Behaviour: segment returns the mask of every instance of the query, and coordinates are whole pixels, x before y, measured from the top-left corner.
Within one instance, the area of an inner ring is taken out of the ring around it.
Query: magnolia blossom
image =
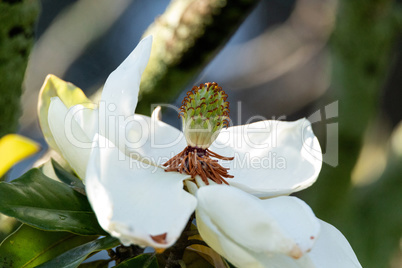
[[[152,37],[144,39],[118,68],[107,78],[98,108],[89,109],[79,104],[68,109],[59,98],[53,97],[49,109],[48,123],[59,150],[79,176],[84,179],[87,195],[102,228],[125,244],[166,248],[172,246],[181,234],[192,213],[196,211],[197,224],[200,234],[207,244],[235,265],[241,267],[361,267],[349,244],[340,232],[330,225],[316,218],[309,206],[299,198],[287,196],[312,185],[318,177],[322,163],[321,149],[308,120],[302,119],[294,122],[264,121],[222,129],[210,149],[217,154],[234,157],[233,161],[218,160],[220,164],[228,169],[233,178],[227,178],[229,185],[219,185],[209,179],[207,185],[198,175],[194,178],[187,174],[176,172],[166,172],[162,164],[187,146],[183,133],[159,119],[160,108],[155,109],[151,117],[135,114],[141,75],[147,64],[152,44]]]

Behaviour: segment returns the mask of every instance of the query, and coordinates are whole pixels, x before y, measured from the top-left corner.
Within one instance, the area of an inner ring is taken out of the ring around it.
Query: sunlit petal
[[[355,268],[361,267],[361,266],[353,250],[348,242],[341,232],[331,225],[325,222],[320,220],[321,228],[321,232],[316,244],[312,250],[307,256],[314,265],[313,267],[317,267],[336,268],[340,267]]]
[[[63,156],[80,178],[85,178],[85,172],[89,157],[92,142],[84,131],[75,120],[73,115],[58,97],[53,97],[49,107],[48,120],[49,126],[55,141]]]
[[[282,268],[280,267],[293,268],[340,268],[338,267],[347,268],[362,268],[355,254],[345,237],[333,226],[323,221],[319,220],[321,228],[320,234],[312,250],[299,259],[294,259],[282,254],[273,254],[260,263],[267,267],[275,267]]]
[[[229,174],[234,175],[234,179],[227,179],[230,184],[259,197],[268,197],[289,194],[306,188],[315,182],[321,169],[322,163],[322,155],[319,143],[312,130],[310,122],[306,119],[302,119],[294,122],[287,122],[268,120],[241,126],[230,127],[221,131],[217,139],[209,149],[221,155],[229,157],[234,156],[234,161],[225,161],[219,160],[222,166],[230,168]]]
[[[151,118],[146,116],[136,114],[131,118],[133,119],[128,125],[126,129],[126,137],[125,148],[129,155],[134,158],[141,158],[145,161],[154,163],[160,165],[164,163],[175,155],[182,151],[187,145],[182,132],[158,119],[160,108],[157,108],[153,113]]]
[[[110,115],[127,117],[133,115],[138,101],[138,95],[141,76],[148,62],[152,45],[152,36],[148,36],[139,42],[137,46],[125,60],[120,65],[117,69],[110,74],[105,84],[102,92],[101,101],[103,101],[106,106],[104,112],[100,113],[101,119],[105,115],[107,120]]]
[[[166,173],[163,169],[137,161],[128,157],[116,147],[103,147],[110,143],[103,137],[99,135],[99,141],[96,141],[96,146],[92,151],[86,178],[86,191],[91,204],[103,229],[119,239],[124,244],[135,244],[143,246],[152,246],[156,248],[166,248],[170,246],[178,239],[197,203],[195,197],[183,190],[183,182],[188,176],[177,173]]]
[[[198,205],[197,210],[197,222],[201,236],[214,249],[234,264],[240,266],[255,263],[265,263],[266,259],[275,254],[283,254],[296,259],[300,258],[313,247],[320,230],[320,225],[310,208],[300,199],[293,197],[280,197],[264,200],[259,199],[233,187],[217,185],[202,187],[197,192]]]
[[[44,136],[48,144],[56,151],[61,152],[54,140],[53,135],[49,127],[48,119],[49,107],[51,102],[51,98],[58,97],[67,108],[69,108],[75,105],[79,104],[84,107],[89,108],[95,108],[91,101],[87,98],[82,90],[71,83],[66,82],[54,75],[50,74],[46,77],[39,94],[38,107],[38,116],[40,125]]]
[[[74,119],[85,133],[89,139],[89,140],[93,140],[93,138],[98,131],[98,109],[88,108],[80,104],[70,107],[69,112],[73,117]]]

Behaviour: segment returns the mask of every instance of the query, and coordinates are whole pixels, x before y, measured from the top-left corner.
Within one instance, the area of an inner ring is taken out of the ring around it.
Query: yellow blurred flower
[[[37,152],[40,148],[39,144],[38,144],[31,140],[20,135],[16,134],[10,134],[3,136],[0,140],[0,177],[2,177],[13,165]]]

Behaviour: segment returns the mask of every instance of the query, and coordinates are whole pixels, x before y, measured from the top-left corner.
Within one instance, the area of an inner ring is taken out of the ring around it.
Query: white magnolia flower
[[[138,98],[140,79],[150,54],[152,39],[148,37],[141,41],[137,47],[119,67],[109,76],[104,87],[100,104],[97,109],[89,109],[79,104],[68,109],[58,97],[53,98],[48,113],[49,127],[59,150],[72,167],[85,181],[87,195],[101,226],[112,235],[120,239],[123,244],[134,244],[159,248],[171,247],[179,237],[192,213],[196,210],[197,224],[202,238],[215,250],[235,265],[241,267],[361,267],[346,239],[333,227],[317,219],[308,205],[298,198],[286,196],[310,186],[316,180],[322,165],[321,149],[308,121],[304,119],[293,122],[265,121],[223,129],[208,148],[217,154],[234,157],[232,161],[219,160],[219,164],[229,169],[230,177],[225,179],[230,186],[223,184],[219,185],[209,178],[206,182],[198,175],[193,178],[184,172],[166,172],[163,163],[186,148],[187,142],[182,132],[158,119],[160,108],[154,111],[152,117],[134,114]]]

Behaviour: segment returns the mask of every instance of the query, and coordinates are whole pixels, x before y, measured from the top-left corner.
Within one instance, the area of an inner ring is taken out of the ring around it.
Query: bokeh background
[[[107,77],[131,51],[145,33],[154,35],[154,52],[142,83],[140,102],[136,112],[150,115],[152,103],[180,104],[183,95],[194,85],[210,81],[218,82],[229,95],[232,122],[236,125],[245,123],[254,116],[254,120],[269,119],[294,120],[305,116],[311,120],[324,152],[324,162],[321,174],[316,184],[297,195],[310,205],[318,217],[336,226],[349,240],[363,267],[402,267],[402,116],[402,59],[401,55],[402,1],[382,0],[247,0],[240,1],[208,0],[156,0],[150,1],[108,0],[46,0],[0,1],[0,97],[0,135],[17,131],[41,143],[42,151],[34,157],[16,166],[8,176],[9,180],[20,176],[33,165],[38,165],[50,157],[47,146],[40,130],[36,113],[39,90],[47,74],[51,73],[75,84],[95,100]],[[163,120],[181,128],[176,114],[168,110],[163,113]]]

